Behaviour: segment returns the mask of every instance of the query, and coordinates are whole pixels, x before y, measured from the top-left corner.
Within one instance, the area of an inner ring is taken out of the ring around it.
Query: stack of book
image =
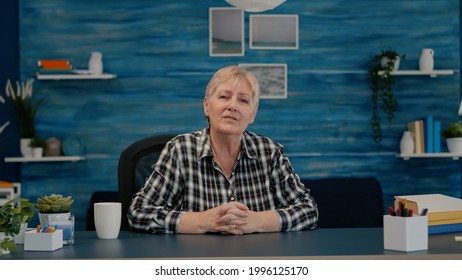
[[[462,199],[439,194],[426,194],[424,195],[418,195],[400,196],[394,197],[398,200],[406,199],[408,208],[411,209],[415,213],[422,213],[422,209],[427,209],[428,223],[428,234],[435,234],[457,232],[462,232]]]
[[[414,142],[414,148],[415,154],[432,153],[441,153],[441,121],[437,121],[431,116],[426,116],[424,118],[408,122],[407,126],[409,131],[413,134]]]
[[[73,67],[68,60],[38,60],[37,64],[38,64],[39,69],[38,74],[42,75],[53,74],[53,75],[60,74],[71,74],[73,70]]]

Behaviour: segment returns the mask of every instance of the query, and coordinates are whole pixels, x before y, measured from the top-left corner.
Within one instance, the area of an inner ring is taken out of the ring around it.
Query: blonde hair
[[[258,108],[259,97],[260,93],[260,87],[258,81],[253,73],[248,71],[243,68],[236,65],[231,65],[226,67],[222,68],[215,73],[209,82],[206,89],[205,97],[207,98],[211,96],[215,91],[220,84],[225,83],[233,83],[241,79],[247,82],[250,86],[252,90],[252,97],[255,108]]]

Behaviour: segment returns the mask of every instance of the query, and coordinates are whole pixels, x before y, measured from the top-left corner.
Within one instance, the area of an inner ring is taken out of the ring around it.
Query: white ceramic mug
[[[103,202],[99,203],[94,203],[94,218],[96,231],[98,238],[103,239],[114,239],[118,238],[119,233],[121,224],[121,217],[122,211],[120,202]]]

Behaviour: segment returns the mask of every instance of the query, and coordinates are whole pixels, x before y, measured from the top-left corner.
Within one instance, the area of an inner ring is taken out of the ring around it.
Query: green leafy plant
[[[37,203],[35,204],[35,208],[41,213],[65,213],[69,212],[72,205],[74,201],[71,196],[64,197],[63,195],[59,194],[53,194],[51,195],[42,197],[37,199]]]
[[[45,148],[46,146],[46,141],[43,139],[37,137],[33,137],[29,145],[32,148]]]
[[[17,204],[15,199],[10,200],[0,207],[0,232],[4,232],[6,236],[10,236],[12,237],[20,232],[21,224],[29,222],[33,217],[35,213],[33,207],[34,205],[29,200],[25,198],[21,198],[19,204]],[[16,248],[15,241],[8,237],[4,239],[0,242],[0,247],[13,252]]]
[[[462,137],[462,121],[459,121],[451,124],[442,131],[441,134],[444,138],[455,138]]]
[[[377,145],[378,150],[380,150],[383,131],[381,125],[382,115],[381,110],[386,117],[389,122],[393,120],[398,107],[398,103],[393,92],[393,86],[395,82],[394,76],[390,74],[394,69],[395,63],[401,60],[405,60],[405,55],[401,55],[392,49],[383,50],[378,54],[373,56],[368,62],[368,80],[370,84],[372,92],[371,97],[372,114],[370,124],[374,140]]]

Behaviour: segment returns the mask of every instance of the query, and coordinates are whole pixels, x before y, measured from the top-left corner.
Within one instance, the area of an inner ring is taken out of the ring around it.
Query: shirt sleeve
[[[272,160],[272,185],[275,196],[277,208],[276,211],[278,213],[280,221],[280,231],[293,231],[311,229],[316,227],[318,219],[318,209],[316,204],[308,189],[301,182],[299,177],[295,172],[287,156],[283,152],[282,146],[275,154]]]
[[[179,196],[181,195],[183,187],[181,183],[181,176],[177,154],[174,143],[169,142],[162,152],[157,162],[154,166],[152,173],[145,183],[144,187],[136,194],[128,211],[128,219],[130,227],[133,229],[157,233],[167,233],[178,232],[179,220],[182,213],[180,204],[182,200]]]

